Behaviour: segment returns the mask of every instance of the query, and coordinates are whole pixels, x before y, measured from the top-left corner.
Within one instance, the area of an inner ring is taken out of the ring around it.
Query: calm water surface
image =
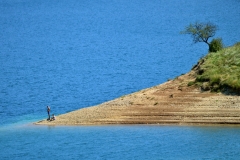
[[[1,159],[45,159],[50,157],[52,159],[132,159],[209,159],[240,159],[240,154],[239,150],[240,146],[240,128],[228,127],[194,127],[172,126],[101,126],[79,127],[51,127],[27,126],[8,130],[1,130],[0,134],[1,138]]]
[[[240,0],[227,1],[221,0],[202,0],[196,1],[180,0],[99,0],[95,1],[91,0],[0,0],[0,96],[0,156],[4,159],[44,159],[48,157],[56,159],[169,159],[239,159],[239,148],[238,144],[239,128],[227,127],[218,127],[132,126],[52,127],[44,127],[25,125],[47,117],[45,105],[51,105],[52,113],[59,114],[85,107],[96,105],[109,100],[159,84],[189,71],[193,65],[197,63],[200,57],[206,55],[208,47],[204,44],[193,44],[190,36],[178,34],[189,24],[198,21],[209,21],[217,24],[219,28],[215,37],[221,37],[226,46],[232,45],[240,40]]]

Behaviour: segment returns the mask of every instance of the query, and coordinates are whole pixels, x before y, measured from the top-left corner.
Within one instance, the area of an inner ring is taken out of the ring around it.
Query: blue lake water
[[[147,159],[151,160],[156,159],[240,159],[240,154],[239,150],[240,146],[240,128],[228,127],[194,127],[172,126],[96,126],[74,127],[54,127],[24,126],[6,131],[1,130],[0,134],[1,138],[1,159],[78,159],[114,159],[118,160],[123,159]]]
[[[215,37],[221,37],[226,47],[240,41],[240,0],[227,1],[221,0],[200,0],[196,1],[178,0],[88,0],[0,0],[0,122],[0,156],[4,159],[44,159],[48,157],[56,159],[176,159],[238,159],[240,150],[238,139],[240,128],[228,127],[188,127],[166,126],[102,126],[80,127],[43,127],[28,125],[33,122],[47,117],[46,106],[50,105],[53,113],[59,114],[85,107],[96,105],[109,100],[159,84],[189,71],[199,58],[207,54],[208,46],[202,43],[194,44],[190,36],[178,34],[189,24],[197,21],[214,22],[219,28]]]

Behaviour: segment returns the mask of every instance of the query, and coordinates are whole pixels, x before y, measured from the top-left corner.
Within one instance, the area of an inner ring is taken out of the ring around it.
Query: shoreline
[[[222,126],[240,126],[240,96],[226,95],[220,93],[202,92],[200,89],[193,86],[188,86],[189,82],[195,79],[194,77],[195,71],[190,71],[190,72],[174,79],[153,87],[141,90],[95,106],[84,108],[64,114],[58,115],[56,116],[56,120],[50,121],[42,120],[34,123],[35,125],[66,126],[73,126],[80,125],[84,126],[99,125],[178,125],[197,126],[201,125]]]

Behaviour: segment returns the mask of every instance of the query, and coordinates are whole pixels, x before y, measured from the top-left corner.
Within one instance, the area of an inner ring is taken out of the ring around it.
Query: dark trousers
[[[49,118],[48,119],[50,120],[50,112],[48,110],[48,116]]]

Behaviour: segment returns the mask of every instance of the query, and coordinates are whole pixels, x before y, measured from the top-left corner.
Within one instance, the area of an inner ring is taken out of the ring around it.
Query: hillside
[[[202,59],[199,62],[190,72],[160,85],[151,88],[145,89],[135,93],[123,96],[114,100],[96,106],[80,109],[72,112],[57,116],[56,121],[49,121],[43,120],[34,124],[49,125],[88,125],[111,124],[161,124],[206,125],[233,125],[240,124],[240,97],[237,96],[239,89],[239,74],[240,54],[239,50],[240,46],[239,43],[231,47],[227,48],[217,53],[210,53]],[[223,91],[221,92],[214,92],[216,91]]]
[[[214,53],[210,53],[205,57],[199,61],[198,65],[197,65],[192,69],[196,71],[196,79],[194,82],[189,84],[194,84],[200,86],[205,91],[209,90],[217,92],[222,92],[226,94],[232,93],[236,93],[239,94],[240,92],[240,43],[238,43],[234,45],[234,46],[226,48],[218,52]]]

